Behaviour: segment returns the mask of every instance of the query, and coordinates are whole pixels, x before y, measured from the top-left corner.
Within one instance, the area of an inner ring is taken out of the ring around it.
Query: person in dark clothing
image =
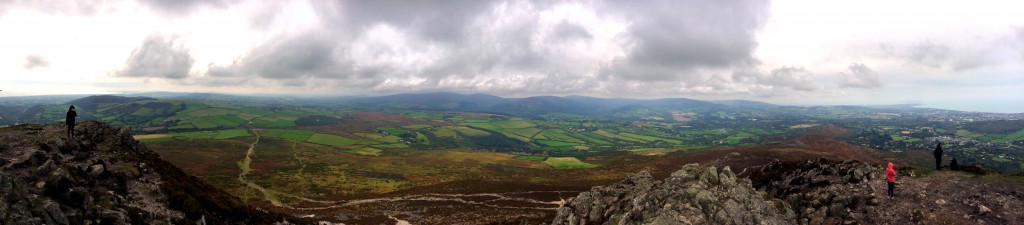
[[[76,119],[77,114],[73,105],[71,105],[66,115],[66,122],[68,129],[68,139],[72,139],[74,134],[75,119]]]
[[[950,163],[950,169],[955,171],[959,170],[959,166],[957,161],[956,158],[953,158]]]
[[[941,160],[943,152],[941,145],[941,142],[939,142],[933,153],[935,158],[936,166],[936,170],[940,170],[941,168]]]

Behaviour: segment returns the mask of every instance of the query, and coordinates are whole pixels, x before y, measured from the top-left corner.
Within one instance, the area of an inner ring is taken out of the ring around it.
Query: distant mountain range
[[[150,92],[120,95],[64,95],[9,97],[0,97],[0,124],[34,123],[45,122],[37,119],[45,112],[56,113],[56,105],[69,104],[88,110],[94,110],[113,105],[130,102],[159,100],[181,100],[203,102],[220,102],[254,104],[279,107],[299,106],[377,108],[446,111],[479,112],[533,118],[556,115],[567,115],[627,118],[639,118],[656,114],[668,115],[672,112],[710,113],[724,111],[736,111],[764,115],[781,115],[819,111],[823,113],[838,111],[850,111],[886,113],[935,111],[936,109],[918,108],[906,105],[879,106],[785,106],[749,100],[730,100],[708,101],[683,98],[641,99],[601,98],[582,96],[537,96],[521,98],[507,98],[486,94],[430,93],[412,93],[366,97],[263,95],[237,95],[209,93]],[[49,109],[43,106],[55,107]]]
[[[550,113],[559,113],[579,115],[606,115],[638,109],[665,110],[684,110],[688,111],[705,110],[712,110],[736,107],[777,107],[768,103],[741,100],[723,101],[706,101],[683,98],[643,99],[600,98],[581,96],[538,96],[522,98],[505,98],[484,94],[426,93],[421,94],[402,94],[374,97],[357,98],[350,101],[357,106],[384,106],[426,110],[462,111],[495,113],[528,117],[533,117]]]

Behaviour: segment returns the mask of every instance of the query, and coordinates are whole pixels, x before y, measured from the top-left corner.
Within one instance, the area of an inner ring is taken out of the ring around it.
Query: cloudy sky
[[[140,0],[124,1],[0,0],[0,96],[154,91],[334,95],[379,95],[410,92],[488,93],[501,96],[572,95],[631,98],[682,97],[707,100],[745,99],[792,105],[875,104],[913,103],[933,107],[975,111],[1024,112],[1024,1],[840,1],[654,0],[650,1],[612,0],[525,1],[517,0],[401,1],[381,0],[353,1]]]

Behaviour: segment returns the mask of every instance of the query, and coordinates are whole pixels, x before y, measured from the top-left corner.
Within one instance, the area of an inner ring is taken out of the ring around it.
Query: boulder
[[[45,207],[49,216],[58,224],[67,225],[65,224],[70,224],[70,222],[66,215],[64,213],[60,208],[59,204],[52,202],[48,202],[46,206]]]
[[[726,167],[719,172],[715,167],[702,168],[697,164],[688,164],[662,182],[653,181],[649,173],[643,172],[631,175],[619,183],[593,188],[588,192],[581,193],[558,210],[552,225],[605,224],[796,224],[795,215],[782,201],[765,201],[765,193],[753,189],[749,180],[737,178],[730,168]]]
[[[96,165],[92,165],[89,170],[89,175],[94,178],[97,178],[101,176],[105,172],[104,165],[102,164],[94,164]]]
[[[100,214],[101,224],[111,224],[120,225],[129,224],[129,220],[125,213],[126,212],[115,210],[103,210]]]
[[[208,224],[271,224],[295,218],[289,216],[260,210],[244,204],[240,199],[201,181],[169,163],[151,151],[135,151],[144,146],[133,140],[129,129],[117,128],[95,121],[78,123],[84,132],[74,140],[62,141],[63,128],[57,125],[23,125],[0,129],[0,152],[5,161],[0,164],[0,224],[194,224],[197,218],[204,216]],[[134,165],[145,165],[147,173],[140,173]]]

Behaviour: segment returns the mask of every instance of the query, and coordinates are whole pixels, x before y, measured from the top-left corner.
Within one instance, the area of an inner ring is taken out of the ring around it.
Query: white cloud
[[[123,69],[116,72],[116,76],[127,77],[146,77],[180,79],[187,77],[195,61],[188,51],[179,44],[175,43],[175,37],[167,37],[159,35],[152,35],[144,40],[141,46],[132,52],[128,58]]]
[[[259,92],[369,95],[413,91],[482,92],[510,96],[551,95],[588,95],[610,97],[692,97],[712,99],[750,98],[775,102],[855,102],[912,90],[931,91],[936,88],[965,83],[979,86],[1024,83],[1018,74],[1024,61],[1024,14],[1017,12],[1023,3],[1008,1],[978,3],[949,1],[858,1],[854,2],[669,0],[641,1],[585,0],[553,1],[511,0],[417,1],[274,1],[229,0],[207,1],[119,0],[82,4],[77,2],[0,1],[0,32],[6,35],[0,46],[0,73],[2,82],[16,84],[44,89],[54,83],[85,85],[77,90],[127,91],[137,88],[192,91]],[[159,40],[152,34],[175,34]],[[921,100],[929,96],[898,95]]]

